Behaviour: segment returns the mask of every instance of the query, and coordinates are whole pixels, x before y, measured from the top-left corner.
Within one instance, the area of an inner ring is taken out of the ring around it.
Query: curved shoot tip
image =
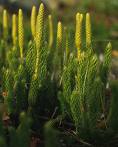
[[[31,13],[35,13],[36,9],[36,6],[32,6],[32,10]]]
[[[80,15],[79,11],[76,15],[76,19],[77,21],[80,17]]]
[[[108,48],[112,48],[112,45],[110,41],[107,45]]]
[[[62,24],[60,20],[58,23],[58,26],[62,26]]]
[[[4,14],[8,12],[7,11],[5,8],[3,11]]]
[[[32,10],[37,8],[36,7],[36,6],[33,5],[32,8]]]
[[[23,13],[22,12],[22,9],[19,9],[19,14]]]
[[[49,20],[52,19],[52,15],[50,15],[52,14],[48,15]]]
[[[19,17],[22,17],[23,15],[23,13],[22,9],[19,9],[18,13]]]
[[[44,8],[44,4],[42,2],[40,5],[40,8]]]
[[[83,14],[80,14],[80,20],[82,23],[83,18]]]
[[[12,16],[13,18],[16,17],[16,14],[13,14]]]
[[[90,13],[86,13],[86,17],[90,17]]]
[[[38,14],[39,16],[40,13],[44,13],[44,4],[42,2],[39,7]]]

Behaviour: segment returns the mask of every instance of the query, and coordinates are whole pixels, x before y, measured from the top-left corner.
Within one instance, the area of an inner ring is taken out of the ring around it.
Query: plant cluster
[[[109,84],[113,92],[112,96],[108,94],[108,88],[109,82],[108,78],[111,60],[111,46],[110,42],[105,49],[104,54],[104,60],[101,62],[95,51],[92,42],[91,27],[90,14],[87,12],[85,19],[85,43],[83,40],[83,25],[84,15],[79,13],[76,16],[76,21],[75,34],[73,35],[69,29],[63,26],[61,21],[58,22],[56,36],[54,29],[53,19],[51,15],[48,16],[48,23],[46,25],[44,5],[41,4],[37,13],[36,7],[34,5],[31,13],[31,31],[32,35],[28,44],[25,40],[24,19],[22,10],[19,8],[18,17],[13,13],[12,20],[12,35],[9,34],[8,14],[6,10],[3,11],[3,35],[0,40],[0,80],[1,84],[0,91],[1,89],[0,102],[1,107],[0,132],[0,147],[8,147],[6,146],[15,147],[29,147],[32,131],[36,132],[38,134],[44,132],[45,140],[45,147],[53,147],[61,146],[60,141],[60,135],[63,135],[64,130],[63,123],[66,122],[68,128],[68,122],[75,126],[71,128],[74,132],[74,135],[88,141],[103,140],[109,137],[114,136],[118,133],[117,96],[118,87],[116,83]],[[9,117],[9,122],[7,126],[3,125],[3,120],[7,117]],[[13,43],[10,43],[11,39]]]

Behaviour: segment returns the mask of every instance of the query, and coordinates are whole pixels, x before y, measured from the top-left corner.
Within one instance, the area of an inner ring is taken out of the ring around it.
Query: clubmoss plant
[[[102,78],[102,74],[99,75],[98,73],[105,70],[106,75],[108,74],[109,64],[110,66],[111,54],[111,48],[110,43],[105,50],[104,57],[104,59],[102,71],[100,65],[101,64],[97,56],[93,51],[91,47],[91,29],[90,16],[87,12],[86,17],[86,44],[87,50],[81,51],[82,47],[79,45],[82,45],[81,35],[82,27],[82,19],[83,19],[82,15],[78,13],[76,16],[76,22],[75,43],[78,53],[77,59],[75,58],[71,58],[70,62],[64,67],[62,79],[63,93],[61,97],[61,102],[62,110],[66,112],[73,120],[75,124],[77,133],[84,138],[88,138],[94,134],[97,130],[98,120],[99,119],[101,114],[105,114],[104,108],[105,108],[104,100],[105,92],[103,89],[105,89],[104,83]],[[106,122],[107,124],[106,118],[104,118],[104,127],[107,128]],[[108,76],[105,76],[105,81],[108,81]],[[76,64],[71,64],[74,63]]]
[[[53,66],[54,70],[53,75],[54,73],[53,78],[55,79],[59,82],[60,77],[62,73],[63,63],[63,57],[64,53],[63,55],[64,51],[62,49],[62,43],[63,39],[62,30],[62,23],[59,21],[57,25],[57,36],[56,40],[57,38],[56,43],[56,50],[54,55]]]
[[[52,19],[53,15],[49,15],[46,22],[45,17],[45,12],[44,5],[41,3],[37,16],[36,7],[32,6],[30,25],[31,35],[25,32],[24,26],[23,13],[21,9],[19,9],[18,16],[18,29],[17,26],[17,16],[13,13],[12,20],[12,33],[10,36],[8,28],[8,15],[5,9],[3,13],[3,38],[1,38],[0,47],[0,72],[1,70],[0,79],[0,104],[6,108],[1,112],[10,118],[10,125],[8,122],[5,132],[2,122],[2,116],[0,119],[0,147],[8,146],[13,147],[30,147],[30,133],[36,131],[40,136],[40,134],[44,125],[44,131],[46,139],[46,147],[60,146],[60,135],[65,134],[65,126],[73,131],[75,138],[81,138],[87,140],[96,142],[99,138],[105,139],[104,134],[108,137],[112,135],[113,131],[115,135],[118,133],[117,112],[117,83],[109,84],[109,74],[111,62],[112,47],[110,42],[105,49],[103,61],[100,61],[95,51],[92,47],[92,39],[90,15],[89,13],[86,14],[85,23],[85,31],[83,31],[83,14],[77,12],[76,19],[76,25],[75,32],[73,28],[62,25],[61,21],[57,20],[56,31],[54,30],[55,24]],[[110,107],[106,106],[106,92],[108,92],[108,84],[111,88],[112,93],[109,97]],[[32,128],[29,117],[29,116],[33,119]],[[28,35],[29,37],[25,40],[24,35]],[[49,122],[45,124],[46,121],[51,118]],[[57,126],[60,131],[55,130]],[[11,44],[9,40],[13,40]],[[66,139],[70,144],[70,140]],[[18,42],[16,41],[18,36]],[[42,134],[40,138],[43,138]],[[54,139],[54,145],[52,143]],[[20,114],[20,118],[18,118]]]
[[[39,79],[39,73],[41,77],[41,70],[42,66],[41,62],[42,64],[44,60],[42,57],[44,49],[44,47],[41,47],[42,43],[43,35],[44,19],[44,6],[42,3],[39,8],[38,17],[37,15],[36,30],[36,57],[35,70],[33,75],[32,78],[30,89],[29,94],[29,99],[28,97],[29,103],[31,106],[36,104],[37,98],[38,90],[41,85],[40,84],[42,83],[38,82],[42,79]],[[42,59],[42,62],[41,60]]]

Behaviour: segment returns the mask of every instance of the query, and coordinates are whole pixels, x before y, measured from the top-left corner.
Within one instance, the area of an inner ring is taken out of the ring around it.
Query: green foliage
[[[26,65],[27,73],[29,76],[29,83],[33,74],[35,65],[35,61],[36,59],[35,58],[36,54],[36,50],[35,43],[36,42],[33,41],[29,42],[28,46],[28,50],[26,54]]]
[[[106,86],[109,82],[109,74],[111,63],[112,48],[110,43],[106,46],[104,53],[104,60],[100,61],[95,51],[93,50],[91,40],[90,14],[87,14],[88,18],[86,25],[86,40],[83,35],[77,34],[75,36],[75,32],[69,28],[63,27],[62,23],[59,21],[56,29],[52,27],[51,16],[50,17],[50,31],[46,30],[48,29],[47,24],[44,25],[44,7],[41,3],[36,22],[36,36],[34,32],[33,36],[24,40],[22,32],[24,30],[24,35],[27,36],[27,34],[21,25],[19,31],[19,37],[18,41],[21,47],[16,44],[14,45],[8,41],[9,37],[11,40],[11,35],[6,36],[6,39],[1,38],[0,45],[0,87],[0,104],[4,106],[1,111],[0,126],[0,147],[8,147],[6,146],[15,147],[29,147],[31,140],[31,131],[35,131],[40,135],[44,128],[45,146],[48,147],[56,147],[60,146],[60,135],[62,135],[68,127],[76,136],[90,141],[96,139],[99,135],[99,138],[104,139],[104,133],[107,137],[111,135],[113,130],[117,134],[118,129],[117,112],[117,90],[118,85],[115,83],[110,84],[112,96],[109,96],[110,100],[110,106],[106,107],[106,94],[107,88]],[[75,42],[75,38],[77,44],[81,44],[81,48],[76,48]],[[57,124],[63,121],[67,123],[65,126]],[[5,116],[6,127],[3,121]],[[76,20],[82,19],[83,15]],[[61,113],[61,119],[58,117]],[[80,30],[83,28],[77,28],[76,29]],[[49,36],[47,32],[51,32]],[[84,45],[89,42],[89,45]],[[6,121],[7,116],[9,120]],[[47,39],[50,35],[51,38]],[[19,54],[21,49],[21,55]],[[32,123],[30,122],[32,117]],[[41,140],[43,137],[41,134]],[[67,141],[71,143],[71,140]],[[45,123],[48,119],[49,121]]]
[[[7,147],[5,142],[4,138],[0,137],[0,146],[3,147]]]
[[[15,47],[11,48],[13,49],[9,51],[7,55],[8,66],[9,66],[12,71],[16,72],[19,64],[18,55],[18,47],[13,46]]]
[[[96,84],[97,72],[97,65],[98,63],[97,58],[96,56],[92,56],[88,54],[87,57],[85,54],[85,57],[80,63],[78,67],[77,75],[76,80],[76,86],[74,91],[72,95],[70,105],[74,121],[75,121],[76,126],[79,132],[79,128],[81,128],[81,127],[87,131],[92,131],[92,127],[96,127],[96,123],[99,116],[95,114],[97,113],[100,114],[102,108],[100,102],[100,98],[101,90],[99,92],[97,96],[96,90],[99,88],[99,83],[97,86]],[[97,103],[97,108],[96,106],[97,111],[95,111],[95,107],[94,103],[95,104],[94,100],[96,97],[96,101],[97,101],[100,103]],[[95,85],[96,87],[97,88],[95,90]],[[93,113],[94,110],[95,112]],[[101,108],[98,108],[99,107]]]
[[[46,139],[45,143],[45,147],[52,147],[52,146],[56,147],[60,147],[60,142],[59,133],[60,135],[59,131],[56,130],[55,125],[59,120],[57,119],[53,119],[55,120],[51,120],[46,123],[44,127],[44,131],[45,141]]]
[[[63,90],[62,96],[59,95],[59,99],[61,103],[61,106],[63,107],[61,107],[63,111],[68,112],[66,113],[70,112],[69,104],[71,99],[72,92],[74,88],[75,80],[76,67],[77,65],[74,55],[71,54],[69,59],[67,65],[65,65],[63,72],[62,78],[62,82]]]
[[[10,141],[9,146],[12,147],[16,147],[17,144],[18,146],[18,137],[16,131],[14,127],[9,127],[9,135]]]
[[[3,90],[5,94],[4,97],[4,104],[6,105],[8,114],[14,113],[14,103],[13,88],[13,83],[14,85],[13,80],[12,74],[10,70],[5,70],[4,73],[4,81],[2,90]]]
[[[104,60],[102,65],[101,74],[101,78],[104,84],[106,85],[107,84],[108,74],[110,69],[111,57],[111,52],[112,48],[111,43],[108,43],[107,47],[105,49],[104,56]]]
[[[47,49],[45,45],[44,47],[42,46],[39,51],[39,55],[38,59],[39,57],[39,62],[38,67],[34,67],[37,68],[38,74],[34,72],[32,76],[30,88],[29,93],[28,99],[29,103],[30,106],[34,106],[36,104],[38,95],[38,91],[39,91],[42,85],[44,85],[45,79],[46,81],[47,69]]]
[[[26,80],[27,82],[26,75],[26,69],[24,64],[20,64],[17,71],[16,75],[14,77],[14,93],[16,100],[16,110],[18,113],[24,110],[25,110],[26,106],[25,106],[27,103],[27,87],[26,82],[27,84]]]
[[[1,141],[3,137],[4,138],[5,133],[4,135],[4,129],[3,125],[1,111],[0,114],[0,133]]]
[[[25,147],[29,147],[30,141],[30,129],[31,121],[29,117],[23,112],[20,114],[20,125],[18,127],[16,133],[17,131],[18,141],[18,147],[22,147],[20,146]]]
[[[17,147],[15,146],[20,147],[29,147],[30,143],[30,133],[31,119],[25,114],[27,113],[22,112],[20,115],[20,123],[18,127],[17,128],[9,126],[8,129],[7,134],[8,132],[9,138],[9,142],[7,141],[8,137],[7,139],[8,136],[4,135],[6,134],[5,127],[4,129],[3,124],[0,124],[0,127],[2,127],[2,131],[0,128],[0,147]]]
[[[118,101],[117,96],[118,98],[118,81],[114,81],[110,83],[110,85],[112,92],[112,101],[111,101],[109,114],[108,121],[109,124],[111,129],[113,129],[113,131],[118,132],[118,110],[117,112]]]
[[[77,66],[74,66],[72,60],[66,65],[63,71],[63,78],[62,83],[63,89],[62,93],[59,94],[62,108],[63,111],[68,112],[68,115],[71,116],[75,124],[77,133],[84,138],[88,138],[99,129],[97,128],[98,124],[98,120],[100,120],[102,114],[106,115],[105,114],[105,94],[106,84],[108,80],[108,76],[111,58],[111,46],[109,43],[107,47],[105,50],[104,56],[104,60],[102,64],[102,71],[101,69],[100,62],[97,56],[92,50],[93,49],[89,48],[81,54],[78,63],[74,64]],[[105,123],[106,126],[106,117],[104,121]]]

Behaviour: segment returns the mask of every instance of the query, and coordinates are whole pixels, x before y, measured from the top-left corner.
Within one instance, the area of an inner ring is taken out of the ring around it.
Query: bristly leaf
[[[65,67],[63,72],[62,79],[63,92],[63,96],[62,103],[65,103],[66,107],[65,105],[66,109],[66,112],[69,114],[68,112],[70,112],[70,110],[69,106],[70,100],[72,93],[72,92],[74,88],[75,80],[75,76],[77,65],[76,60],[75,60],[73,55],[71,53],[70,59],[69,57],[68,63]],[[61,99],[60,100],[61,102]]]
[[[104,58],[104,66],[108,68],[108,70],[111,62],[111,55],[112,47],[110,41],[105,49]]]
[[[7,69],[4,73],[4,82],[3,86],[4,100],[5,106],[6,104],[8,114],[10,114],[14,113],[14,109],[15,111],[14,106],[15,102],[13,90],[13,85],[14,83],[12,75],[10,71],[8,70]]]
[[[105,85],[105,87],[108,79],[109,70],[110,68],[111,58],[111,54],[112,48],[111,43],[108,43],[107,47],[105,49],[104,56],[104,60],[102,66],[101,72],[101,76],[102,80]]]
[[[26,52],[26,67],[27,73],[29,77],[28,79],[30,80],[33,74],[35,69],[36,55],[36,48],[35,41],[31,42],[29,42],[27,54]]]

